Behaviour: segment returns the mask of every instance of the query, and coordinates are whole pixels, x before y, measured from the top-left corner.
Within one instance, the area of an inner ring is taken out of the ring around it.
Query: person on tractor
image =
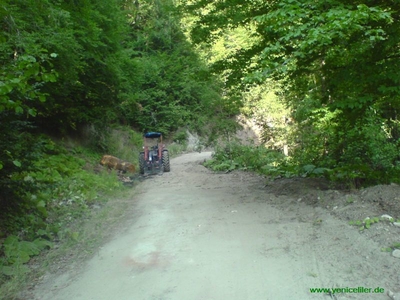
[[[170,171],[170,166],[169,155],[168,151],[165,146],[162,142],[162,134],[158,132],[149,132],[144,135],[144,151],[140,152],[139,158],[140,174],[152,173],[151,174]],[[149,145],[151,140],[152,142],[153,145]],[[155,139],[155,145],[153,144]]]

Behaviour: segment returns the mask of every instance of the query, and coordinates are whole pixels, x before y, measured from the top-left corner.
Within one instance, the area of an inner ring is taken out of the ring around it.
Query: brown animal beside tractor
[[[104,155],[101,160],[100,163],[102,165],[108,167],[109,170],[114,169],[114,170],[118,170],[120,173],[124,173],[128,172],[133,173],[135,172],[135,166],[131,163],[122,160],[116,157],[109,155]]]

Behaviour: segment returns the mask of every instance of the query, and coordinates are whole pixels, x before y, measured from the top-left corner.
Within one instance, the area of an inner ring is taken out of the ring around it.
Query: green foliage
[[[99,196],[120,185],[116,181],[102,176],[93,176],[82,168],[86,165],[84,160],[67,154],[64,150],[58,147],[51,141],[42,137],[40,145],[36,145],[36,149],[30,147],[29,165],[20,168],[16,167],[11,169],[7,167],[0,170],[4,187],[1,192],[2,206],[0,228],[9,233],[16,232],[23,228],[27,231],[22,235],[30,239],[36,236],[36,230],[49,228],[47,224],[52,213],[62,214],[66,211],[78,208],[77,212],[80,213],[95,201]]]
[[[21,167],[21,161],[17,159],[22,150],[22,145],[28,146],[24,140],[18,140],[25,135],[21,130],[31,127],[31,124],[26,121],[26,119],[37,115],[36,105],[45,102],[47,94],[41,91],[41,87],[47,83],[56,81],[56,74],[54,70],[48,71],[45,66],[50,64],[50,56],[41,53],[39,62],[33,56],[27,55],[22,55],[16,58],[9,64],[0,65],[0,122],[2,125],[2,129],[0,133],[0,141],[2,141],[0,148],[0,170],[5,167],[11,168],[10,163],[19,168]],[[51,56],[55,56],[54,52]]]
[[[290,110],[285,104],[281,95],[282,88],[272,82],[268,82],[261,85],[248,85],[246,90],[243,94],[243,106],[241,109],[242,114],[248,119],[252,121],[259,129],[261,133],[260,140],[267,148],[284,152],[284,146],[289,144],[289,139],[292,133],[291,118],[290,119],[291,114]]]
[[[142,143],[141,134],[120,125],[130,126],[141,132],[149,130],[162,131],[166,136],[179,128],[189,128],[203,134],[233,131],[234,122],[225,120],[237,112],[241,102],[227,97],[221,98],[221,84],[189,44],[181,29],[181,18],[172,1],[141,0],[137,1],[115,0],[85,1],[48,1],[4,0],[0,7],[0,239],[8,237],[0,248],[0,281],[23,274],[26,269],[24,265],[31,257],[50,245],[45,241],[80,240],[79,233],[69,228],[72,223],[88,214],[89,208],[104,200],[105,196],[121,186],[115,175],[102,172],[94,174],[90,171],[104,153],[109,153],[135,163]],[[81,147],[68,145],[67,136],[77,136],[86,129],[80,138],[85,140]],[[175,139],[181,143],[176,148],[176,153],[185,148],[185,135],[177,133]],[[63,140],[64,148],[59,144],[56,140]],[[54,139],[49,138],[40,132],[45,132]]]
[[[235,169],[254,171],[266,174],[271,174],[270,170],[277,167],[282,161],[284,157],[283,154],[276,151],[270,150],[262,146],[258,147],[250,146],[246,146],[233,142],[222,146],[220,146],[215,149],[212,160],[207,161],[204,165],[215,171],[231,171]]]
[[[364,117],[354,122],[347,120],[340,111],[331,112],[325,109],[314,109],[311,115],[301,122],[292,138],[294,142],[298,141],[293,154],[294,160],[298,165],[310,164],[328,169],[324,174],[328,179],[349,183],[354,187],[376,183],[389,183],[395,181],[399,174],[397,146],[393,141],[388,122],[372,109],[367,110]]]
[[[174,133],[173,138],[172,136],[173,141],[179,144],[181,144],[185,142],[188,138],[188,134],[187,131],[181,129],[181,130],[178,131]]]
[[[0,9],[0,25],[3,29],[0,34],[1,43],[0,52],[0,60],[5,71],[11,76],[15,74],[27,74],[16,78],[20,81],[21,98],[38,98],[47,101],[33,103],[33,112],[41,122],[42,126],[56,132],[75,128],[83,123],[99,123],[116,119],[115,109],[119,100],[119,93],[125,93],[128,86],[121,84],[128,81],[126,70],[133,67],[129,52],[122,46],[129,37],[129,26],[125,13],[121,8],[125,1],[114,0],[110,1],[83,2],[78,6],[72,1],[57,3],[46,0],[32,2],[7,0]],[[41,94],[36,95],[28,92],[40,89]],[[28,57],[30,65],[25,66],[22,64]],[[10,84],[6,81],[7,90]]]
[[[0,26],[4,29],[0,34],[0,61],[2,66],[0,70],[0,110],[13,110],[17,114],[24,112],[39,126],[53,133],[66,132],[72,129],[79,130],[82,125],[93,124],[99,127],[116,122],[132,125],[141,131],[156,130],[165,134],[184,126],[203,127],[198,123],[204,123],[204,119],[215,115],[220,90],[218,83],[187,41],[180,27],[180,17],[172,1],[156,1],[144,0],[131,3],[120,0],[90,2],[86,1],[78,6],[72,1],[59,3],[43,0],[33,3],[20,0],[11,2],[7,0],[0,8]]]
[[[136,24],[134,34],[136,42],[132,42],[132,47],[138,51],[132,61],[136,72],[132,76],[135,80],[130,83],[132,87],[130,94],[124,95],[125,99],[120,106],[120,113],[126,123],[135,123],[143,131],[158,131],[165,134],[191,124],[197,124],[201,115],[211,116],[215,110],[215,101],[219,99],[218,85],[204,64],[194,52],[183,34],[179,24],[179,17],[174,11],[172,1],[144,1],[140,3],[139,13],[142,21]]]
[[[8,65],[3,65],[0,69],[0,113],[7,111],[13,111],[15,114],[20,115],[24,113],[30,116],[36,116],[37,112],[35,108],[35,102],[46,102],[46,94],[40,91],[40,87],[44,85],[47,82],[56,82],[56,75],[54,71],[47,71],[43,64],[47,64],[50,59],[47,55],[41,55],[41,62],[38,62],[33,56],[23,55],[14,60],[12,64]],[[53,53],[52,56],[57,55]]]
[[[109,130],[108,134],[104,138],[104,147],[98,149],[105,153],[109,153],[122,159],[130,162],[136,164],[138,161],[138,153],[142,150],[143,142],[143,135],[130,129],[126,127],[121,126]],[[96,156],[96,160],[97,162],[101,159]]]
[[[242,88],[250,83],[278,82],[282,88],[281,94],[292,112],[297,129],[289,140],[292,151],[294,166],[314,165],[327,170],[324,175],[336,180],[352,181],[355,186],[380,182],[385,183],[398,180],[398,141],[400,137],[397,117],[400,95],[398,71],[400,61],[398,52],[400,26],[395,14],[400,8],[397,3],[384,3],[376,1],[365,3],[351,3],[344,1],[299,1],[295,0],[239,2],[235,0],[225,0],[214,3],[198,0],[185,7],[194,19],[191,31],[192,40],[200,45],[217,43],[227,36],[235,41],[236,45],[228,56],[220,55],[214,62],[215,70],[227,76],[228,85]],[[250,37],[245,43],[236,38],[241,30]],[[270,136],[269,128],[265,128],[265,135]]]
[[[173,143],[168,145],[168,150],[170,157],[173,157],[178,155],[186,151],[187,149],[187,143],[185,142],[181,143]]]
[[[16,165],[7,160],[0,174],[2,188],[0,192],[0,197],[2,209],[0,213],[0,228],[1,238],[7,238],[0,241],[0,285],[11,278],[18,278],[30,270],[25,265],[31,257],[37,255],[44,249],[51,247],[54,241],[73,240],[78,238],[76,232],[70,230],[69,226],[81,218],[87,216],[90,207],[104,200],[105,196],[122,186],[115,175],[104,172],[96,174],[88,170],[88,160],[92,161],[89,165],[98,165],[99,154],[94,155],[87,150],[77,148],[73,157],[67,151],[46,137],[25,133],[26,142],[29,143],[29,153],[21,150],[13,152],[20,155],[18,159],[21,163]],[[17,140],[16,148],[22,147],[21,140]],[[16,161],[13,156],[12,160]]]
[[[19,275],[21,272],[26,272],[30,270],[22,265],[29,261],[31,257],[39,254],[43,249],[52,247],[53,243],[49,241],[44,239],[38,238],[32,241],[20,241],[17,236],[11,235],[3,242],[2,247],[0,251],[4,253],[4,256],[0,265],[0,274],[5,275],[10,277]]]
[[[22,237],[34,238],[36,230],[47,230],[46,224],[54,212],[67,211],[73,215],[73,208],[84,208],[91,204],[98,195],[111,189],[117,185],[116,180],[105,180],[102,174],[95,178],[83,169],[87,163],[75,156],[86,156],[80,149],[73,149],[74,156],[56,146],[47,138],[36,133],[43,131],[58,136],[72,130],[81,131],[85,126],[89,128],[88,143],[95,149],[114,154],[132,162],[137,162],[137,151],[131,151],[142,144],[140,134],[108,129],[113,122],[134,126],[141,131],[154,130],[168,133],[180,127],[204,128],[210,118],[230,109],[230,101],[220,102],[218,81],[213,78],[208,69],[193,50],[180,29],[180,16],[176,12],[172,1],[139,1],[132,3],[123,0],[85,1],[78,5],[73,1],[58,2],[43,0],[32,2],[20,0],[12,1],[6,0],[0,7],[0,123],[0,198],[1,210],[0,226],[5,235],[16,232],[21,228],[27,228]],[[56,232],[60,225],[52,224],[50,234]],[[118,143],[123,137],[125,144]]]
[[[390,246],[392,247],[386,247],[381,249],[382,252],[391,252],[396,249],[400,249],[400,243],[396,243],[392,245]]]
[[[371,227],[371,225],[384,221],[394,222],[395,220],[392,218],[388,220],[389,219],[385,218],[375,217],[371,218],[368,217],[363,220],[353,220],[349,222],[349,225],[353,225],[359,227],[359,230],[362,231]],[[398,219],[397,223],[399,221]]]

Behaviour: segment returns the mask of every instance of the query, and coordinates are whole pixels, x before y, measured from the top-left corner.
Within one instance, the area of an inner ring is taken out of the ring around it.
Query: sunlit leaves
[[[395,2],[371,1],[363,3],[338,0],[319,1],[303,0],[284,0],[280,1],[264,1],[255,7],[250,2],[243,2],[243,7],[235,7],[242,14],[241,23],[229,18],[225,8],[217,12],[210,8],[204,17],[197,13],[198,20],[192,32],[196,42],[203,40],[206,44],[213,40],[212,32],[216,28],[220,28],[219,35],[231,34],[230,28],[248,26],[258,38],[251,47],[252,51],[234,53],[229,57],[215,63],[217,71],[228,75],[228,83],[237,88],[242,88],[244,84],[254,83],[261,84],[270,80],[279,81],[284,88],[284,99],[292,109],[299,130],[293,141],[299,164],[308,162],[313,165],[322,164],[332,167],[355,163],[374,169],[380,168],[389,172],[396,159],[393,149],[400,137],[397,112],[400,108],[400,78],[399,74],[400,60],[398,53],[400,42],[400,27],[396,12],[400,10],[399,4]],[[207,8],[208,1],[194,1],[199,11]],[[234,4],[233,0],[221,0],[215,6],[225,7]],[[385,155],[370,145],[379,143],[387,150]],[[386,162],[379,165],[377,157]]]
[[[21,163],[17,160],[14,160],[13,163],[15,166],[20,167],[21,167]]]

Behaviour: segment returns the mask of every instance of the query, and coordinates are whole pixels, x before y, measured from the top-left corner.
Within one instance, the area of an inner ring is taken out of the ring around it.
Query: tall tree
[[[233,69],[229,83],[238,86],[247,82],[264,82],[267,78],[281,81],[286,90],[286,99],[294,111],[295,118],[308,135],[300,135],[306,143],[299,143],[311,153],[307,159],[332,166],[338,166],[342,163],[349,164],[353,163],[366,164],[374,169],[391,169],[396,158],[394,148],[399,137],[398,130],[397,112],[400,107],[399,70],[400,57],[398,53],[400,30],[399,15],[400,7],[399,3],[376,0],[366,1],[351,1],[331,0],[322,2],[306,0],[259,1],[243,1],[229,0],[214,2],[201,0],[193,1],[186,8],[198,18],[192,31],[193,41],[211,43],[227,30],[237,27],[247,28],[254,39],[253,45],[247,49],[239,49],[230,56],[216,63],[216,70]],[[386,151],[373,151],[377,144],[387,145]],[[320,136],[313,140],[311,136]]]
[[[131,39],[130,46],[132,50],[132,59],[136,73],[131,82],[131,93],[125,95],[120,107],[120,114],[125,122],[134,124],[141,130],[155,130],[167,133],[181,127],[194,126],[199,130],[202,126],[198,123],[204,123],[206,118],[212,115],[216,102],[219,98],[219,82],[212,76],[207,67],[200,59],[188,42],[180,27],[180,16],[173,1],[163,1],[144,0],[137,1],[136,12],[132,18],[131,27]]]

